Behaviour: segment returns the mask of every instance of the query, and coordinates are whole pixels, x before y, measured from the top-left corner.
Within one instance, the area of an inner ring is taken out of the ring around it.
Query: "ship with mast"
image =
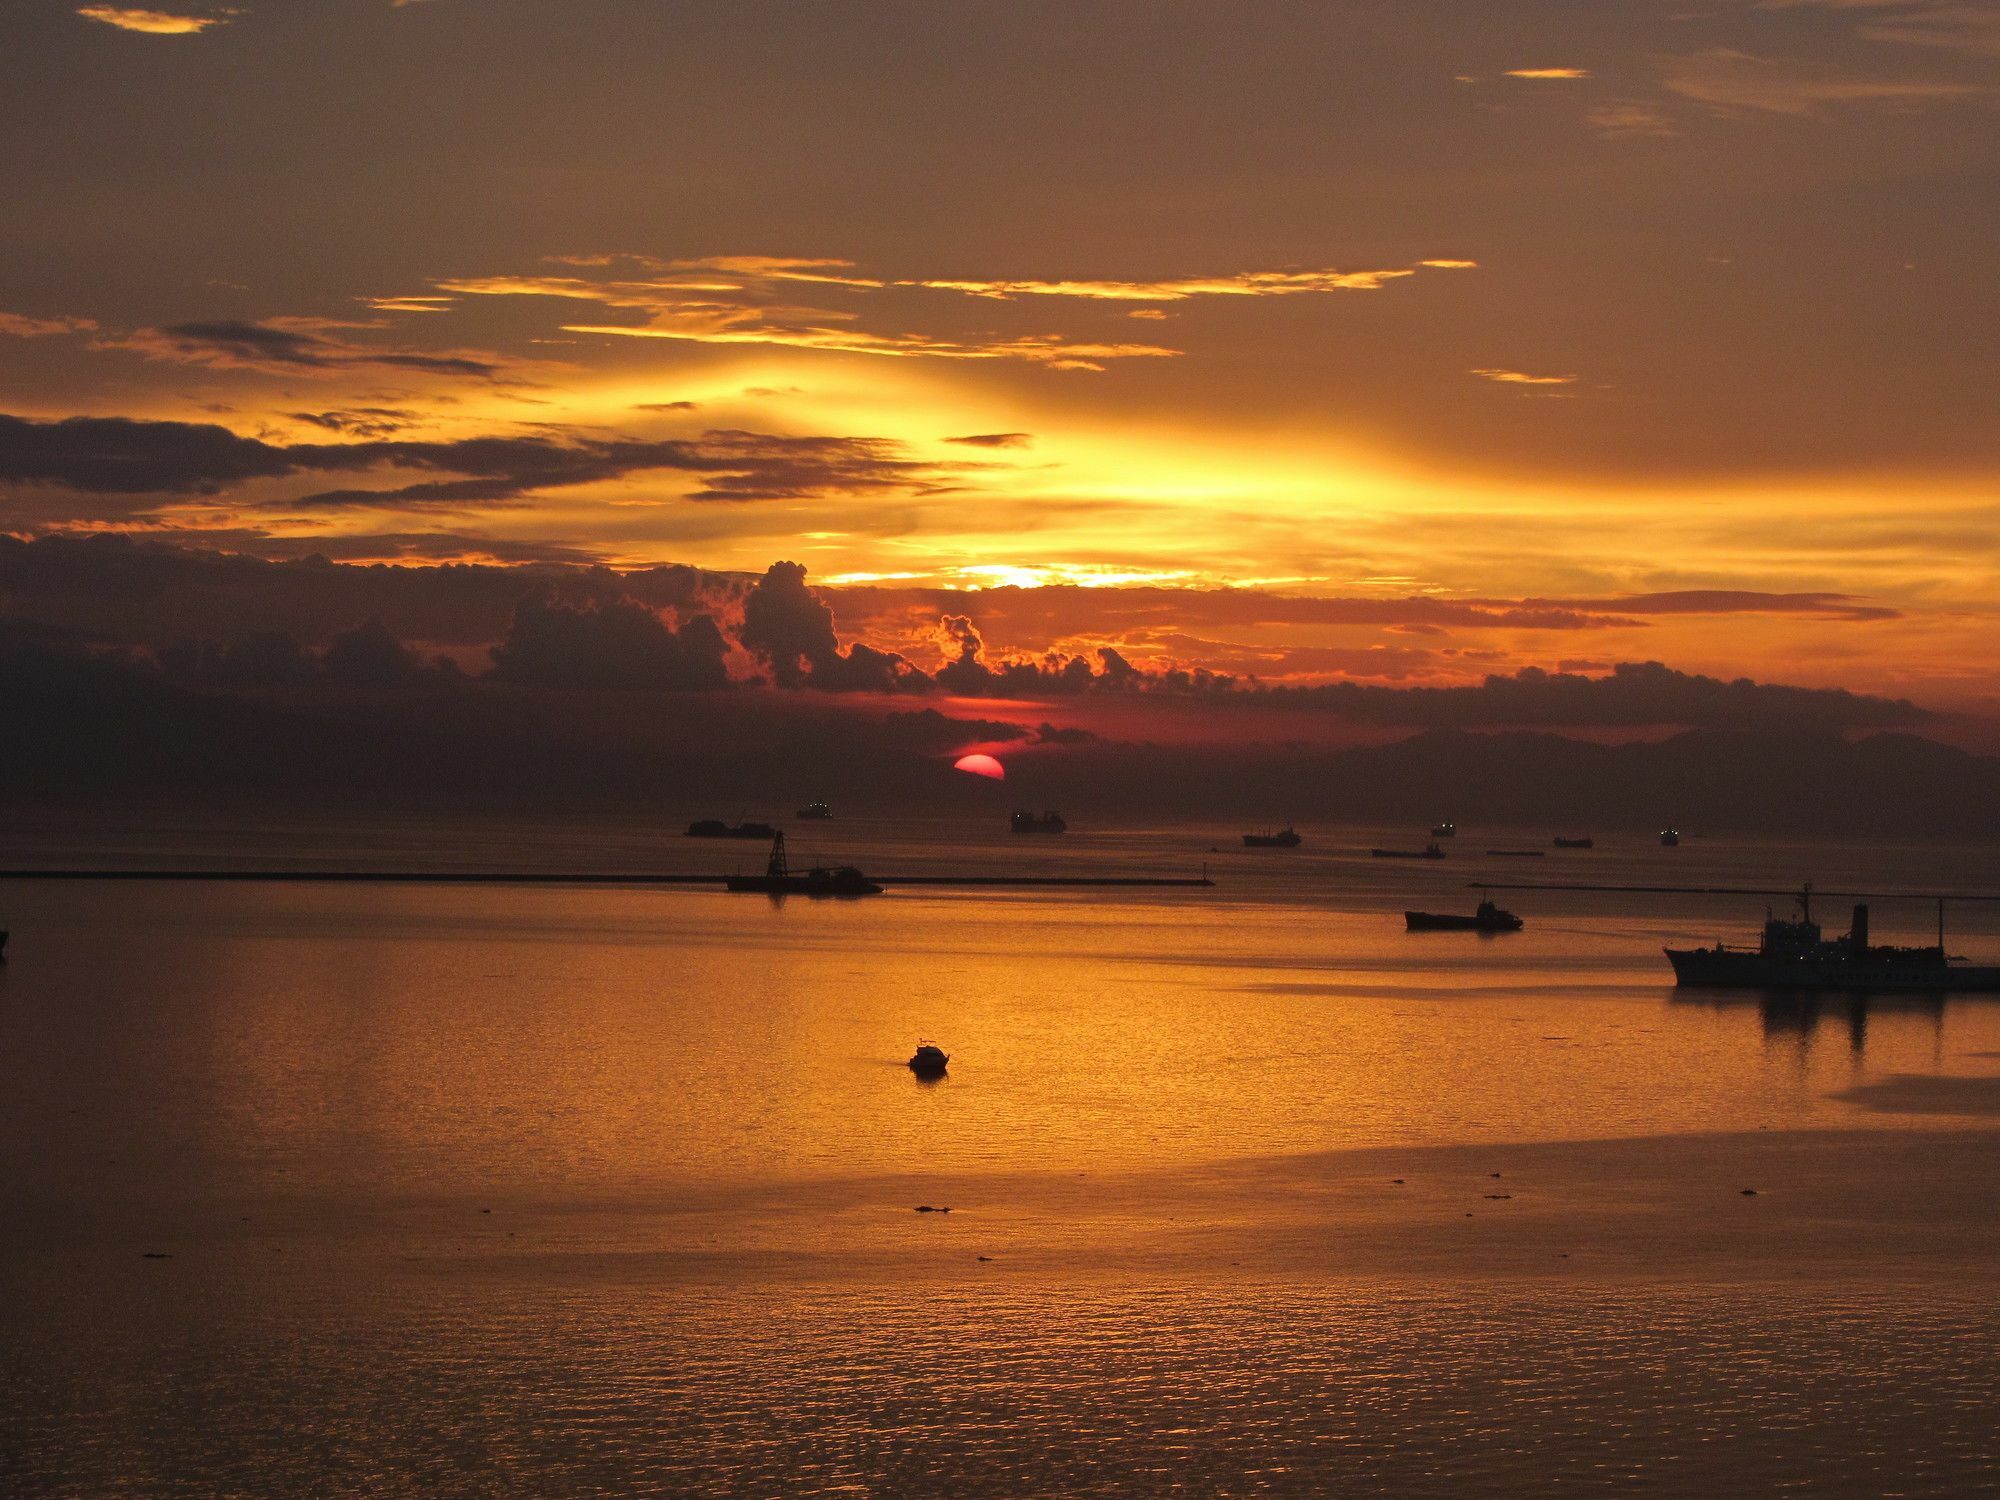
[[[1945,940],[1943,899],[1938,900],[1937,943],[1933,946],[1897,946],[1871,943],[1868,905],[1855,904],[1848,934],[1829,940],[1812,916],[1810,884],[1800,893],[1798,918],[1790,921],[1768,913],[1758,948],[1732,947],[1720,942],[1711,948],[1665,949],[1679,986],[1850,992],[2000,992],[2000,965],[1974,965],[1949,954]]]

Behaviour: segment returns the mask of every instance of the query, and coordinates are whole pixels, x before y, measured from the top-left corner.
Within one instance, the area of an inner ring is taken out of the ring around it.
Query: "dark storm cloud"
[[[844,653],[835,634],[833,610],[806,583],[806,569],[795,562],[775,562],[744,598],[739,642],[765,665],[777,687],[810,687],[838,691],[924,691],[930,686],[930,678],[898,655],[857,642]]]
[[[354,455],[361,450],[304,445],[284,447],[240,436],[216,424],[143,421],[114,417],[76,417],[55,421],[38,421],[0,414],[0,485],[54,486],[94,495],[215,494],[231,485],[253,480],[277,478],[312,469],[360,466]]]
[[[318,412],[297,411],[285,413],[291,419],[351,437],[362,438],[382,438],[401,430],[419,420],[417,412],[404,408],[366,406],[347,409]]]
[[[328,371],[371,366],[433,374],[492,379],[510,371],[514,364],[497,356],[419,353],[396,349],[380,350],[330,335],[329,329],[347,326],[314,320],[278,319],[259,321],[226,319],[175,324],[101,340],[100,347],[130,349],[156,359],[226,368],[256,369],[269,372]]]
[[[365,506],[422,508],[511,503],[548,489],[590,484],[655,470],[673,470],[703,476],[689,499],[742,502],[825,494],[868,494],[936,486],[951,470],[909,458],[898,443],[870,437],[784,436],[736,430],[713,431],[698,439],[653,441],[541,435],[421,441],[377,437],[341,444],[282,444],[239,435],[220,425],[116,418],[75,418],[43,422],[0,414],[0,484],[53,485],[96,495],[217,495],[236,483],[321,472],[430,471],[458,477],[382,488],[343,487],[267,503],[284,508],[330,509]],[[354,430],[357,420],[394,420],[393,408],[308,416],[314,424]]]
[[[936,494],[956,470],[951,466],[925,463],[906,457],[903,445],[886,439],[859,437],[783,437],[744,431],[723,430],[706,433],[697,443],[680,445],[689,453],[688,467],[701,467],[716,475],[691,499],[740,501],[797,498],[826,493],[867,494],[909,489]]]
[[[711,616],[696,613],[674,629],[644,605],[628,600],[572,606],[546,599],[533,599],[519,605],[506,638],[493,651],[495,678],[543,688],[678,691],[716,690],[729,685],[725,659],[729,645]]]

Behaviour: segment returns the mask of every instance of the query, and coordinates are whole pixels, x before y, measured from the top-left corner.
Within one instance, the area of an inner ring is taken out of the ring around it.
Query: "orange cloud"
[[[79,16],[132,32],[156,35],[182,35],[197,34],[209,28],[227,23],[233,12],[227,12],[217,16],[191,16],[140,8],[100,5],[81,6],[76,12]]]
[[[1181,351],[1153,345],[1129,343],[1071,342],[1058,335],[1037,335],[986,341],[959,341],[918,334],[882,335],[820,327],[783,327],[752,320],[706,328],[668,323],[639,326],[563,324],[566,332],[724,344],[781,346],[864,355],[972,360],[1022,360],[1062,370],[1102,371],[1107,360],[1146,357],[1177,357]]]
[[[867,331],[856,326],[862,314],[854,308],[798,305],[796,286],[810,283],[848,294],[876,294],[905,289],[952,292],[993,301],[1032,296],[1118,302],[1176,302],[1204,296],[1282,296],[1378,288],[1424,269],[1469,269],[1476,261],[1432,258],[1408,267],[1343,271],[1333,269],[1257,272],[1152,281],[996,279],[930,279],[885,281],[856,274],[850,261],[825,258],[722,256],[685,260],[594,254],[550,258],[557,264],[585,270],[629,263],[653,273],[644,277],[595,279],[576,275],[507,275],[439,280],[434,287],[449,296],[537,296],[588,302],[645,313],[648,321],[628,325],[585,322],[564,325],[564,332],[722,344],[771,345],[892,357],[1023,361],[1066,370],[1102,370],[1109,360],[1175,357],[1179,350],[1141,342],[1076,340],[1055,333],[1008,336]],[[373,299],[371,305],[405,311],[426,310],[433,297]],[[1131,315],[1160,317],[1157,308],[1141,308]]]
[[[1496,383],[1529,386],[1557,386],[1575,383],[1578,377],[1574,375],[1540,375],[1499,368],[1484,368],[1471,371],[1473,375]]]
[[[1466,261],[1426,260],[1410,267],[1345,272],[1333,269],[1298,271],[1236,273],[1223,276],[1149,281],[1073,280],[926,280],[898,284],[1000,299],[1022,296],[1045,296],[1123,301],[1181,301],[1200,296],[1280,296],[1348,290],[1377,290],[1392,281],[1414,275],[1419,268],[1468,268],[1477,263]]]
[[[98,326],[93,320],[67,317],[47,318],[35,318],[22,315],[0,312],[0,335],[22,338],[36,338],[63,334],[94,331]]]
[[[1589,70],[1570,67],[1550,67],[1507,70],[1505,77],[1535,81],[1561,81],[1589,79],[1592,75]]]

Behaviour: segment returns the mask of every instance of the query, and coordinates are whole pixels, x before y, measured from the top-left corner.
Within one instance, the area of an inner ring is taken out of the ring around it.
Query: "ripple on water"
[[[805,1494],[871,1493],[1102,1494],[1182,1489],[1195,1493],[1594,1494],[1967,1494],[1991,1482],[2000,1454],[1991,1423],[2000,1318],[1978,1298],[1638,1290],[1413,1292],[1382,1286],[1194,1283],[1143,1288],[1036,1281],[1017,1288],[440,1288],[426,1278],[416,1289],[236,1308],[192,1337],[188,1322],[129,1308],[127,1359],[85,1371],[64,1367],[65,1341],[15,1315],[1,1440],[27,1493],[216,1490],[352,1493],[368,1490]]]

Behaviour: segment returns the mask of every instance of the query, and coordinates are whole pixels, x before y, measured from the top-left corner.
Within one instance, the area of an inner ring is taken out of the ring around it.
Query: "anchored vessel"
[[[690,823],[685,836],[707,838],[769,839],[777,835],[778,831],[771,825],[762,822],[740,821],[734,825],[726,824],[718,819],[705,819]]]
[[[1038,814],[1026,811],[1013,813],[1011,823],[1012,832],[1016,834],[1060,834],[1066,831],[1067,823],[1059,812],[1049,811]]]
[[[1431,829],[1431,836],[1438,839],[1455,837],[1457,832],[1455,822],[1442,822]]]
[[[796,816],[802,820],[824,820],[831,819],[833,815],[829,805],[823,801],[815,801],[798,810]]]
[[[1590,849],[1594,847],[1594,840],[1590,837],[1572,837],[1554,836],[1553,841],[1554,847],[1561,849]]]
[[[1242,841],[1245,847],[1258,848],[1295,848],[1303,843],[1302,837],[1289,825],[1280,831],[1242,835]]]
[[[1445,853],[1437,842],[1430,842],[1421,850],[1403,850],[1375,848],[1370,851],[1373,858],[1423,859],[1445,859]]]
[[[1659,843],[1664,847],[1677,847],[1680,842],[1680,834],[1676,829],[1668,828],[1662,830],[1659,836]]]
[[[1909,947],[1870,944],[1868,906],[1856,904],[1849,934],[1829,941],[1810,914],[1810,887],[1801,893],[1798,921],[1767,917],[1759,948],[1733,948],[1720,943],[1711,948],[1665,951],[1680,986],[1868,992],[1889,991],[1965,991],[2000,992],[2000,966],[1974,966],[1948,955],[1944,940],[1942,904],[1940,900],[1938,942],[1935,946]]]
[[[1475,931],[1487,933],[1520,931],[1524,925],[1522,919],[1510,912],[1499,908],[1489,900],[1481,900],[1474,915],[1432,913],[1410,910],[1405,912],[1407,931]]]
[[[795,894],[813,897],[854,897],[883,893],[883,887],[867,878],[854,866],[814,866],[803,872],[789,871],[782,832],[775,832],[766,872],[762,875],[738,875],[725,877],[725,888],[732,892],[754,892],[774,895]]]

